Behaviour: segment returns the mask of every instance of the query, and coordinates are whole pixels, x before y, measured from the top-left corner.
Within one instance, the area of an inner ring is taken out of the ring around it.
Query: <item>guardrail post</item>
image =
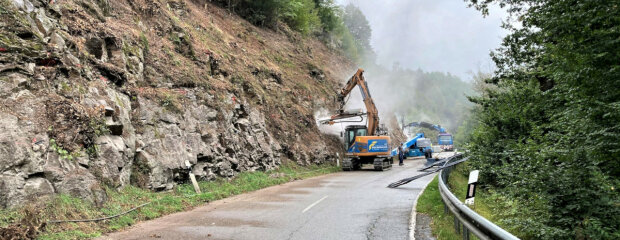
[[[460,224],[456,216],[454,216],[454,223],[455,231],[458,233],[460,233]]]
[[[468,230],[464,225],[463,230],[463,239],[466,240],[470,240],[469,228]]]

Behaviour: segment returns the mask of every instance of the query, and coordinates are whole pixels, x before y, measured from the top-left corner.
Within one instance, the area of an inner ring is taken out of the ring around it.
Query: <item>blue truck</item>
[[[454,151],[453,141],[453,137],[451,134],[447,133],[440,133],[438,137],[438,143],[443,151]]]

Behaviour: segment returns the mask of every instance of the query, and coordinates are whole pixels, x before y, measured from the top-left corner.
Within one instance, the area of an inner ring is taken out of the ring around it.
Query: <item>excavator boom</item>
[[[379,126],[379,120],[378,111],[370,94],[367,83],[365,80],[363,75],[364,71],[363,69],[359,69],[347,82],[341,91],[338,96],[338,100],[340,103],[340,114],[331,117],[338,117],[344,113],[343,109],[345,104],[345,99],[356,86],[358,86],[360,90],[366,109],[367,113],[366,113],[368,120],[368,135],[372,136],[376,134]]]

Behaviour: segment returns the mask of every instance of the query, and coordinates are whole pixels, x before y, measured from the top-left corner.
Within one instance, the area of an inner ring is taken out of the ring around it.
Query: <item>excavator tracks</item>
[[[353,167],[353,161],[350,159],[344,159],[342,163],[342,170],[345,171],[351,171]]]
[[[357,170],[361,169],[361,164],[358,159],[354,158],[353,159],[349,158],[348,159],[344,159],[342,163],[342,167],[343,171],[348,171]]]
[[[387,158],[376,158],[373,163],[375,171],[381,171],[386,170],[391,168],[391,160],[390,160]]]
[[[352,159],[344,159],[342,163],[342,170],[345,171],[360,170],[362,165],[359,159],[354,158]],[[373,162],[374,169],[377,171],[381,171],[389,169],[391,169],[392,164],[391,159],[387,158],[375,158]]]
[[[347,171],[360,170],[362,166],[362,162],[358,159],[356,158],[352,158],[354,159],[344,159],[342,163],[342,167],[343,171]],[[391,160],[388,158],[378,158],[373,161],[373,165],[375,170],[380,171],[386,170],[391,168],[392,164]]]

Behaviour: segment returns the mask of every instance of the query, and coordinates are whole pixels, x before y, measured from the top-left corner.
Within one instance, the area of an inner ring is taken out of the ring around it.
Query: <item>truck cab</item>
[[[454,150],[453,143],[453,137],[451,134],[447,133],[440,133],[438,137],[438,143],[443,151],[452,151]]]

